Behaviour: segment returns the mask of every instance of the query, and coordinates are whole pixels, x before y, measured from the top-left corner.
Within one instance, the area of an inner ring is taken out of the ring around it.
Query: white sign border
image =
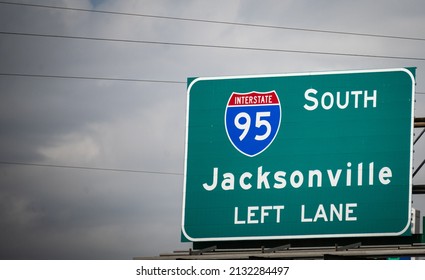
[[[398,236],[404,233],[410,226],[411,215],[412,187],[413,146],[414,120],[414,116],[415,78],[411,72],[406,68],[387,68],[389,69],[358,70],[336,71],[313,72],[280,74],[250,75],[213,77],[199,77],[192,80],[187,89],[186,125],[185,144],[183,192],[182,217],[181,230],[185,238],[192,242],[221,241],[264,240],[287,239],[297,239],[341,237],[363,237],[386,236]],[[293,235],[273,236],[254,236],[232,237],[219,237],[197,238],[190,237],[184,228],[185,222],[186,187],[188,143],[190,92],[194,84],[200,81],[222,80],[252,78],[267,78],[282,77],[305,76],[327,75],[338,74],[350,74],[373,73],[379,73],[381,72],[404,72],[408,74],[412,81],[411,129],[409,179],[409,198],[408,217],[406,226],[400,232],[382,233],[370,233],[334,234]]]

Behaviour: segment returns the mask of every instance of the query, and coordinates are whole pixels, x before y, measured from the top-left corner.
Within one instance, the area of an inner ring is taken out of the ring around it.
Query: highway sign
[[[408,233],[410,223],[413,117],[415,68],[391,69],[249,76],[193,78],[188,80],[187,99],[187,120],[182,227],[183,238],[192,241],[234,240],[399,235]]]

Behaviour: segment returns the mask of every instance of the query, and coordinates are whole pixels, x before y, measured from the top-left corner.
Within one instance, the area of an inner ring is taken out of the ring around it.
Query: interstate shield
[[[281,105],[278,97],[275,91],[265,92],[253,92],[241,93],[233,92],[228,101],[225,113],[225,124],[226,132],[231,143],[238,151],[247,156],[252,157],[258,155],[267,149],[271,145],[277,134],[281,123]]]

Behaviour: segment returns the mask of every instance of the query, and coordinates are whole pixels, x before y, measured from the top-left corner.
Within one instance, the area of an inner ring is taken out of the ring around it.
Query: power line
[[[193,18],[189,18],[155,15],[134,13],[100,10],[96,10],[77,8],[64,7],[38,4],[19,3],[15,3],[3,1],[0,1],[0,4],[3,4],[19,6],[24,6],[42,8],[55,9],[71,11],[87,12],[103,14],[107,14],[125,16],[142,17],[160,19],[193,22],[213,24],[218,24],[238,26],[261,28],[276,29],[296,31],[321,33],[356,36],[370,37],[392,39],[425,41],[425,38],[390,35],[382,34],[378,34],[355,32],[350,32],[331,30],[292,27],[284,26],[260,24],[237,22],[210,20]]]
[[[138,82],[157,83],[161,83],[182,84],[186,84],[188,83],[184,81],[168,80],[155,80],[141,79],[121,78],[99,77],[77,76],[54,75],[41,74],[13,73],[0,73],[0,76],[13,77],[22,77],[47,78],[70,79],[94,80],[96,80],[117,81],[130,82]],[[425,94],[425,92],[422,92],[416,91],[415,94]]]
[[[104,77],[99,77],[77,76],[55,75],[34,74],[16,73],[0,73],[0,76],[8,76],[23,77],[46,78],[70,79],[93,80],[115,81],[126,82],[138,82],[155,83],[159,83],[182,84],[186,84],[186,82],[181,81],[169,80],[165,80],[143,79],[122,78]]]
[[[172,172],[155,171],[141,170],[124,169],[108,168],[92,167],[80,166],[60,165],[48,164],[32,163],[18,162],[0,161],[0,164],[5,165],[11,165],[32,166],[40,167],[57,168],[77,169],[84,170],[106,171],[109,172],[118,172],[139,173],[155,174],[164,175],[169,175],[180,176],[184,173]]]
[[[394,56],[384,55],[363,54],[349,53],[326,52],[318,51],[291,50],[289,49],[265,48],[222,45],[201,44],[191,43],[166,42],[164,41],[137,40],[127,39],[103,38],[99,37],[75,36],[67,35],[43,34],[36,33],[14,32],[0,31],[1,35],[27,36],[34,37],[55,38],[66,39],[83,40],[98,41],[117,42],[126,43],[149,44],[162,45],[175,46],[188,47],[211,48],[222,49],[241,50],[250,51],[273,52],[298,53],[301,54],[326,55],[339,56],[362,57],[372,58],[391,59],[416,60],[421,61],[425,61],[425,58],[419,57]]]

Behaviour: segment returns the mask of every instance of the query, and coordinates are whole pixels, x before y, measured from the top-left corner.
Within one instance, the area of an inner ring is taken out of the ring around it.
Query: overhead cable
[[[241,50],[250,51],[273,52],[298,53],[303,54],[324,55],[339,56],[362,57],[372,58],[391,59],[414,60],[425,61],[425,58],[421,57],[394,56],[386,55],[363,54],[349,53],[326,52],[320,51],[295,50],[287,49],[251,47],[224,45],[201,44],[193,43],[166,42],[164,41],[140,40],[128,39],[105,38],[99,37],[78,36],[66,35],[45,34],[35,33],[0,31],[1,36],[2,35],[29,36],[34,37],[55,38],[66,39],[83,40],[98,41],[117,42],[126,43],[149,44],[188,47],[211,48],[222,49]]]
[[[91,80],[117,81],[128,82],[135,82],[158,83],[181,84],[185,84],[187,83],[182,81],[168,80],[143,79],[125,78],[103,77],[78,76],[56,75],[39,74],[17,73],[1,73],[0,71],[0,76],[6,76],[23,77],[46,78],[72,79]]]
[[[181,84],[187,84],[187,82],[185,81],[169,80],[147,79],[120,78],[106,77],[101,77],[79,76],[74,76],[58,75],[40,74],[18,73],[8,73],[0,72],[0,76],[11,77],[18,77],[41,78],[50,78],[65,79],[98,80],[112,81],[127,82],[160,83]],[[419,95],[425,94],[425,92],[416,91],[415,94],[421,94]]]
[[[180,176],[184,173],[172,172],[158,171],[140,170],[128,169],[106,168],[95,167],[79,166],[49,164],[34,163],[20,162],[0,161],[1,166],[2,165],[10,165],[33,166],[41,167],[56,168],[63,168],[72,169],[91,170],[100,171],[117,172],[140,173],[154,174],[165,175],[171,175]]]
[[[360,36],[391,39],[425,41],[425,38],[417,37],[399,36],[395,35],[379,34],[355,32],[351,32],[331,30],[304,28],[273,25],[249,23],[225,21],[201,19],[195,18],[189,18],[169,16],[146,14],[123,12],[77,8],[76,8],[37,4],[21,3],[15,3],[4,1],[0,1],[0,4],[5,4],[10,5],[54,9],[73,11],[87,12],[103,14],[107,14],[125,16],[141,17],[171,20],[193,22],[212,24],[217,24],[249,27],[275,29],[308,32],[324,33],[340,35]]]

